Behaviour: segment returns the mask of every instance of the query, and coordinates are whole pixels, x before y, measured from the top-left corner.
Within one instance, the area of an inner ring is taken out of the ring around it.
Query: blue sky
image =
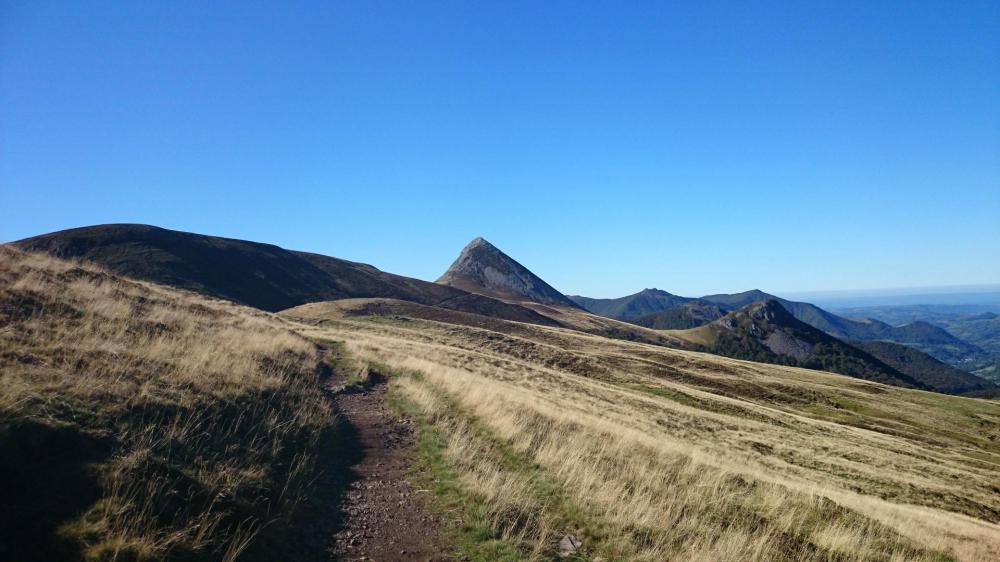
[[[315,2],[0,2],[0,241],[94,223],[134,222],[261,241],[367,262],[393,272],[434,280],[473,236],[484,236],[564,292],[614,297],[652,286],[687,295],[760,288],[774,292],[997,283],[1000,272],[1000,2]]]

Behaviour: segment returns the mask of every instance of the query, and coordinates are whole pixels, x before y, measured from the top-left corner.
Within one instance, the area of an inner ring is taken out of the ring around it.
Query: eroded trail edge
[[[340,520],[330,545],[334,560],[387,562],[396,561],[443,562],[453,559],[441,534],[441,519],[427,510],[420,491],[409,482],[408,475],[412,465],[411,448],[414,442],[414,428],[410,420],[397,417],[388,409],[385,402],[388,386],[386,378],[372,370],[363,384],[335,390],[330,395],[340,413],[355,432],[359,455],[356,462],[349,469],[352,473],[351,481],[341,503]],[[325,384],[336,385],[338,381],[330,380]]]

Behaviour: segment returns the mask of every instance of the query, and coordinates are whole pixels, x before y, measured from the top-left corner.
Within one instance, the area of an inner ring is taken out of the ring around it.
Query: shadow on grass
[[[61,525],[76,518],[101,496],[98,476],[91,466],[108,458],[112,450],[110,439],[97,438],[70,427],[59,427],[33,421],[19,421],[0,428],[0,560],[33,560],[74,561],[83,559],[78,543],[64,539],[57,532]]]
[[[344,528],[343,502],[348,488],[361,477],[354,468],[362,461],[363,455],[358,429],[344,416],[338,414],[336,423],[321,435],[317,444],[316,479],[307,498],[289,521],[268,526],[262,530],[257,539],[239,559],[246,562],[261,562],[277,560],[293,560],[305,562],[336,561],[334,535]],[[337,389],[330,383],[335,373],[327,367],[321,371],[321,385],[332,408],[337,409],[337,396],[365,391],[384,379],[383,375],[373,372],[366,379]]]
[[[51,425],[26,419],[0,425],[0,561],[78,562],[84,558],[79,539],[60,537],[60,527],[77,519],[103,496],[102,481],[96,467],[107,462],[115,449],[114,439],[95,437],[75,427]],[[281,560],[334,561],[333,537],[344,526],[342,504],[347,490],[359,477],[354,468],[362,459],[362,450],[357,428],[344,416],[337,414],[335,423],[323,429],[315,444],[315,461],[311,485],[293,514],[269,519],[237,561],[258,562]],[[164,505],[157,513],[176,515],[199,507],[205,500],[195,484],[172,472],[172,467],[155,464],[148,467],[149,477],[167,480],[177,492],[164,499],[183,501],[182,505]],[[364,391],[384,379],[372,372],[367,378],[337,390],[330,384],[335,372],[328,368],[319,373],[330,408],[337,410],[337,395]],[[278,500],[281,489],[261,491],[272,497],[261,506],[232,505],[227,507],[236,522],[244,518],[268,520],[267,504]],[[163,559],[177,562],[220,560],[218,551],[194,552],[174,547]],[[172,407],[164,410],[147,407],[128,412],[129,416],[142,419],[186,415]],[[237,414],[243,404],[218,405],[222,420]],[[280,471],[288,470],[294,458],[282,458],[274,467]],[[292,457],[302,450],[291,446],[286,456]],[[183,447],[177,446],[172,453],[184,456]],[[283,482],[283,475],[275,475],[275,484]]]

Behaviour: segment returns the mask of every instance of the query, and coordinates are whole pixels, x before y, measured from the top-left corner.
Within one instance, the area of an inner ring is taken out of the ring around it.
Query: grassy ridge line
[[[9,559],[160,560],[254,560],[269,542],[281,541],[280,531],[306,493],[312,476],[316,441],[332,427],[333,417],[316,384],[320,356],[315,345],[289,330],[287,323],[269,314],[180,291],[117,277],[100,269],[0,247],[0,468],[4,481],[19,483],[0,516],[0,556]]]

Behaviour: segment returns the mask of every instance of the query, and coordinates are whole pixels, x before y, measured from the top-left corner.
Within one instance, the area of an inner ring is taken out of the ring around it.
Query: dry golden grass
[[[395,391],[411,402],[445,440],[444,454],[466,493],[489,507],[494,536],[517,545],[523,558],[549,556],[554,538],[569,531],[585,537],[589,557],[609,560],[1000,560],[1000,403],[901,389],[816,371],[752,363],[549,328],[507,323],[487,329],[428,321],[348,317],[311,305],[285,313],[302,321],[302,334],[343,341],[356,357],[408,374],[394,380]]]
[[[20,456],[7,458],[4,468],[30,480],[35,470],[51,479],[25,482],[24,486],[37,486],[4,510],[35,509],[30,526],[56,525],[69,550],[81,549],[90,560],[137,560],[185,557],[210,560],[232,560],[249,545],[261,526],[287,516],[304,491],[312,460],[312,443],[332,419],[315,382],[318,357],[315,345],[290,331],[283,320],[246,308],[108,274],[100,269],[0,247],[0,442],[8,453],[30,439],[30,452],[90,462],[84,466],[54,466],[45,458],[33,465]],[[45,493],[64,484],[59,479],[75,483],[58,502],[80,502],[82,516],[60,521],[62,505],[45,507]]]

